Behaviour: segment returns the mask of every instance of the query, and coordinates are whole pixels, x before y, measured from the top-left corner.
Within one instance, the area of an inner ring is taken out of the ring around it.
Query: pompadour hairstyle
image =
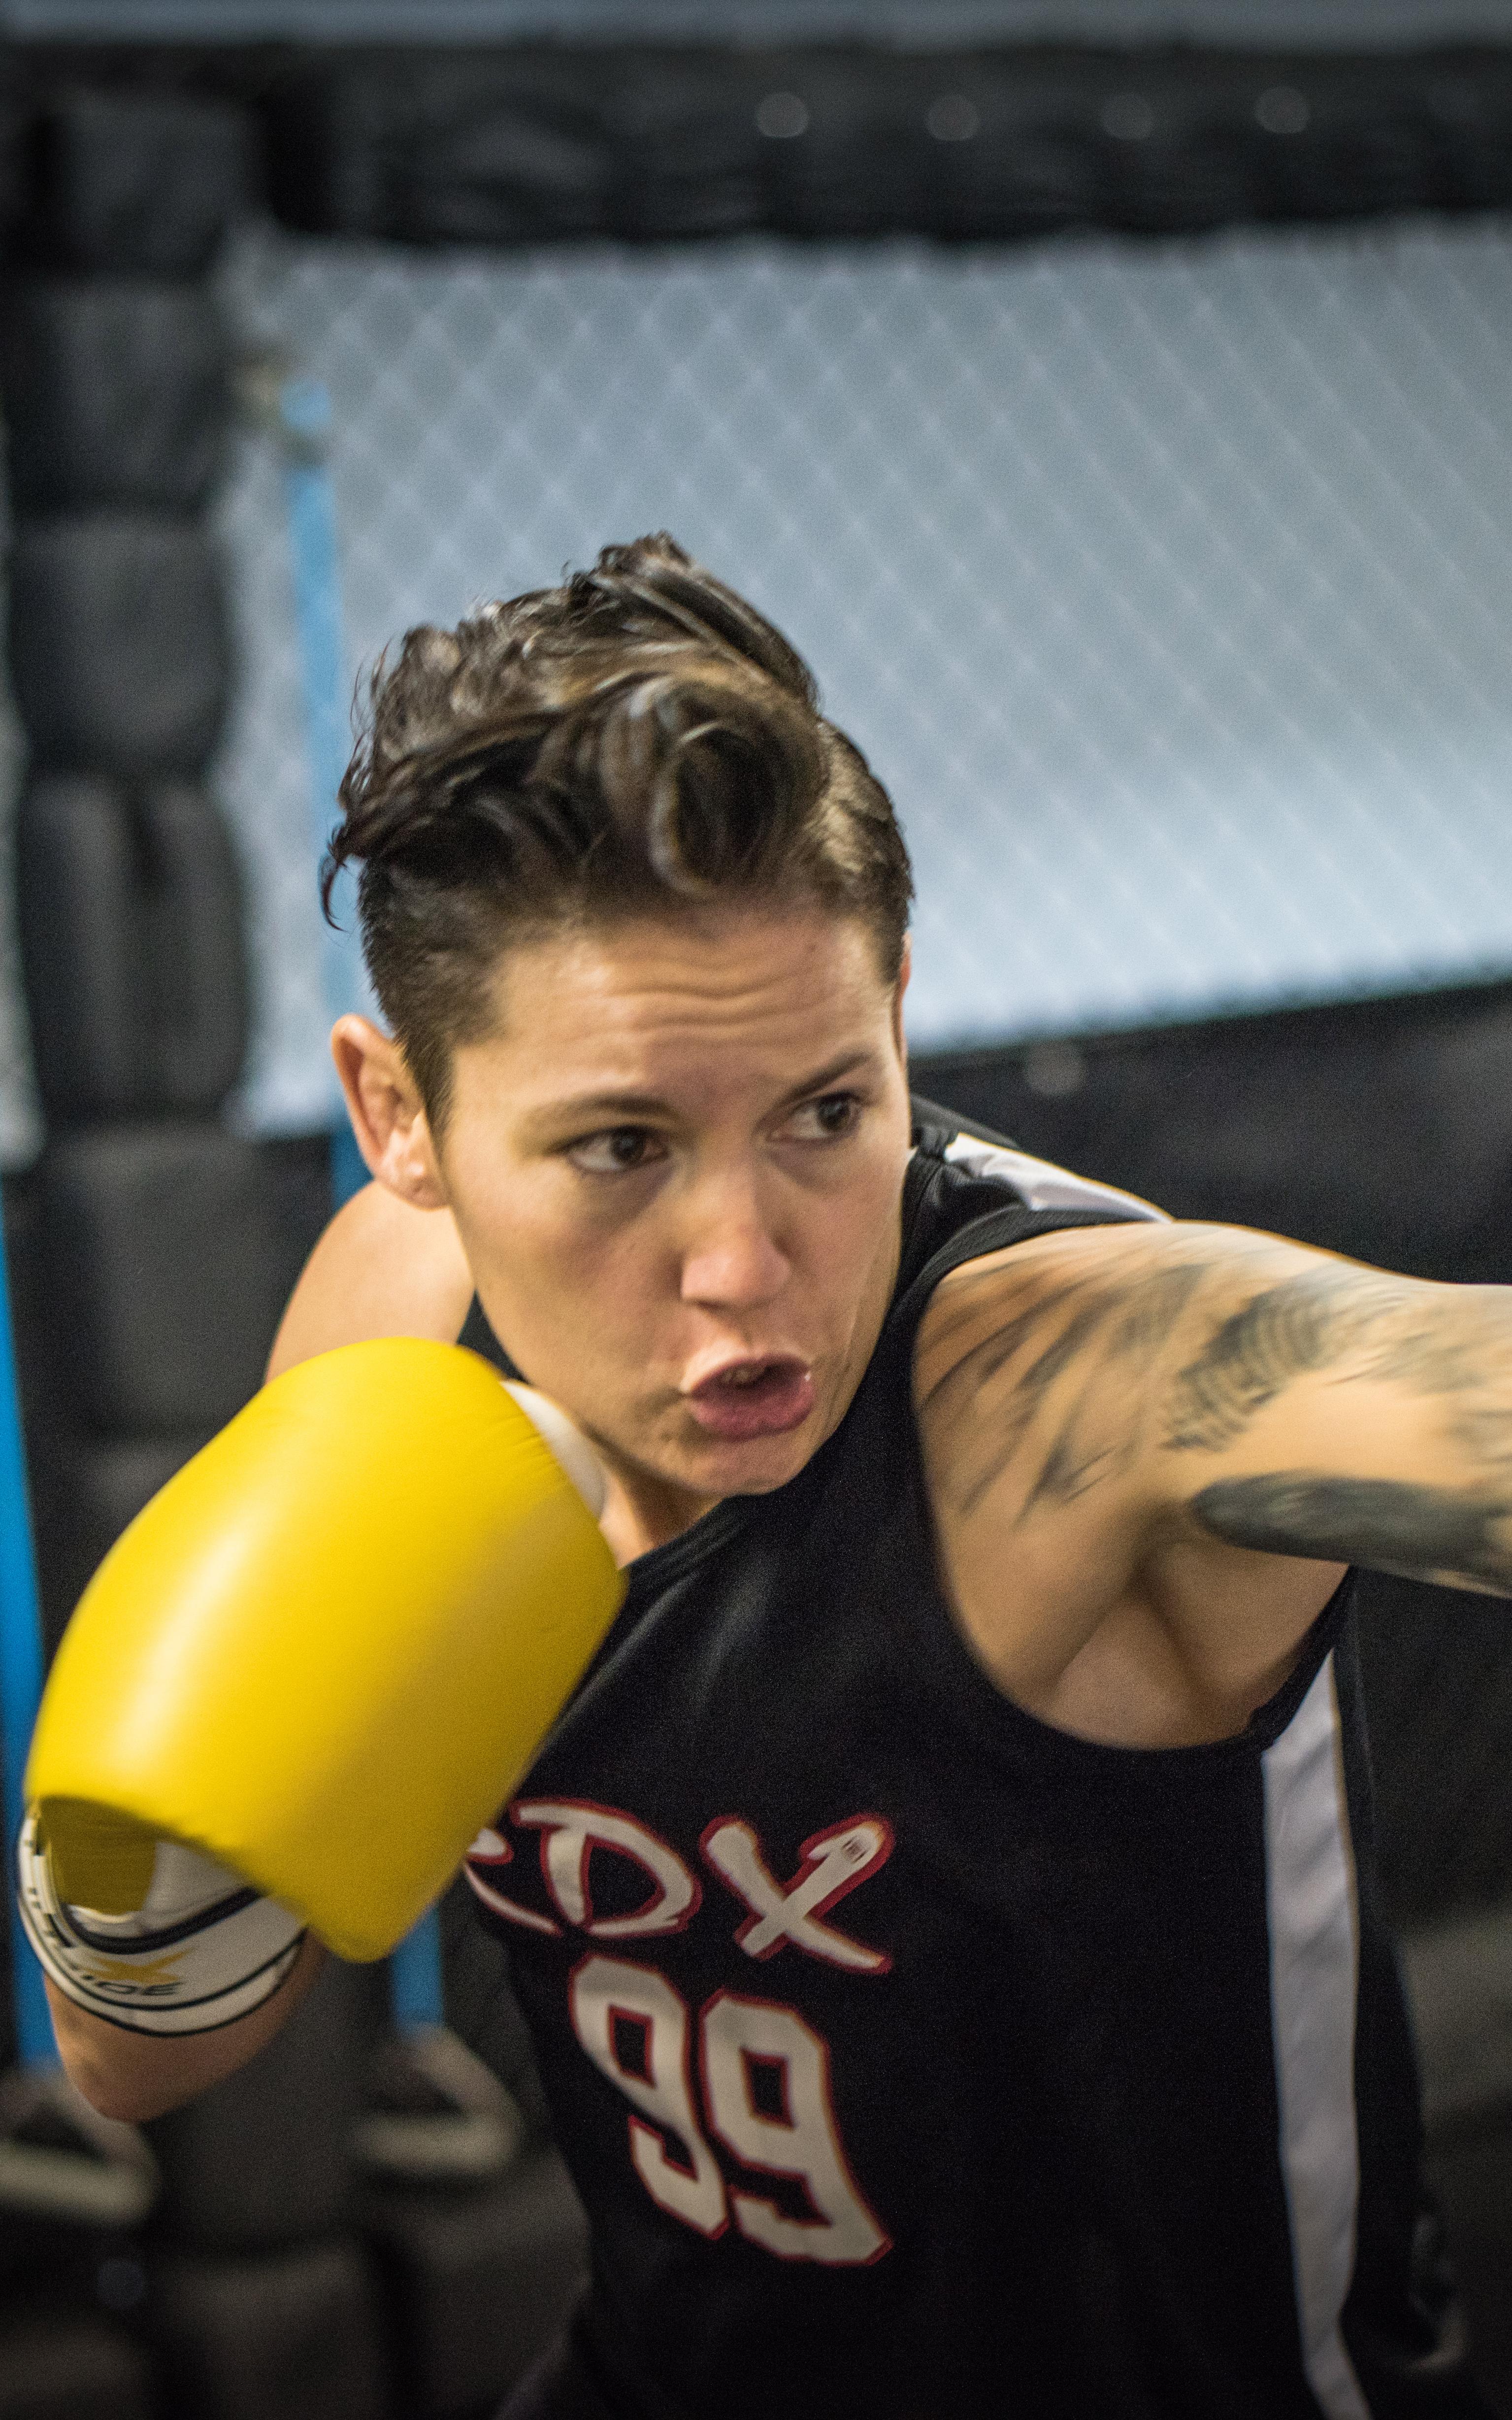
[[[343,864],[360,863],[359,908],[364,955],[378,998],[437,1127],[445,1120],[454,1047],[486,1033],[493,1011],[488,979],[510,940],[726,899],[821,904],[869,926],[887,982],[900,969],[912,890],[908,857],[888,797],[853,744],[821,715],[810,668],[771,624],[663,533],[604,550],[594,566],[554,587],[486,606],[452,630],[417,627],[372,674],[365,721],[345,779],[324,873],[324,899]]]

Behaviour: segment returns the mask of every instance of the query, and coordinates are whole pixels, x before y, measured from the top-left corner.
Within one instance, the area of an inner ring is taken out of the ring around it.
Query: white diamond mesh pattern
[[[273,336],[330,387],[350,672],[409,623],[553,579],[609,539],[664,524],[771,613],[813,660],[831,712],[857,737],[898,799],[919,875],[913,1036],[928,1046],[1466,979],[1512,968],[1512,715],[1505,659],[1512,565],[1512,231],[1502,221],[1245,233],[1153,245],[1086,240],[1015,251],[746,244],[660,252],[422,256],[250,236],[226,267],[225,302],[247,342]],[[241,687],[218,776],[252,872],[260,1008],[243,1109],[255,1126],[287,1130],[318,1119],[329,1097],[290,576],[277,467],[249,436],[222,509],[240,634]],[[23,1130],[13,1047],[3,1131],[13,1154]]]

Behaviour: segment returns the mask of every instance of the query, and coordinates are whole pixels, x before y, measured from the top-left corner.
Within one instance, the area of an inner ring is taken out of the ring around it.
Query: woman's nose
[[[682,1299],[736,1310],[757,1307],[773,1299],[786,1281],[791,1267],[750,1190],[741,1187],[708,1202],[697,1217],[683,1263]]]

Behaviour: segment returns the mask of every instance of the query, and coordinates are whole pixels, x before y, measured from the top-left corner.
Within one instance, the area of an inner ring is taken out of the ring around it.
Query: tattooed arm
[[[1267,1285],[1222,1322],[1178,1373],[1162,1446],[1181,1498],[1203,1528],[1237,1545],[1293,1555],[1326,1555],[1462,1588],[1512,1595],[1512,1290],[1421,1285],[1324,1260]]]
[[[1275,1674],[1347,1562],[1512,1595],[1512,1290],[1442,1286],[1397,1279],[1244,1231],[1177,1225],[1084,1230],[1048,1236],[966,1266],[942,1284],[919,1336],[918,1412],[947,1576],[972,1640],[1004,1683],[1052,1712],[1071,1668],[1103,1672],[1093,1697],[1106,1698],[1107,1621],[1122,1644],[1124,1679],[1144,1683],[1163,1656],[1175,1700],[1219,1671],[1235,1675],[1235,1703]]]

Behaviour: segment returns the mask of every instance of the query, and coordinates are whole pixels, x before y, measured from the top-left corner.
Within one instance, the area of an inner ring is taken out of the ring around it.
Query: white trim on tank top
[[[1085,1178],[1014,1148],[990,1142],[962,1128],[948,1146],[943,1157],[973,1177],[995,1178],[1012,1187],[1030,1210],[1106,1211],[1155,1220],[1164,1219],[1165,1214],[1147,1202],[1122,1190]]]
[[[1289,2219],[1298,2321],[1306,2377],[1327,2420],[1369,2420],[1369,2411],[1342,2336],[1341,2315],[1353,2275],[1359,2189],[1359,2164],[1354,2066],[1359,1947],[1358,1906],[1334,1658],[1329,1654],[1288,1728],[1262,1756],[1273,2051],[1280,2119],[1279,2150]]]

